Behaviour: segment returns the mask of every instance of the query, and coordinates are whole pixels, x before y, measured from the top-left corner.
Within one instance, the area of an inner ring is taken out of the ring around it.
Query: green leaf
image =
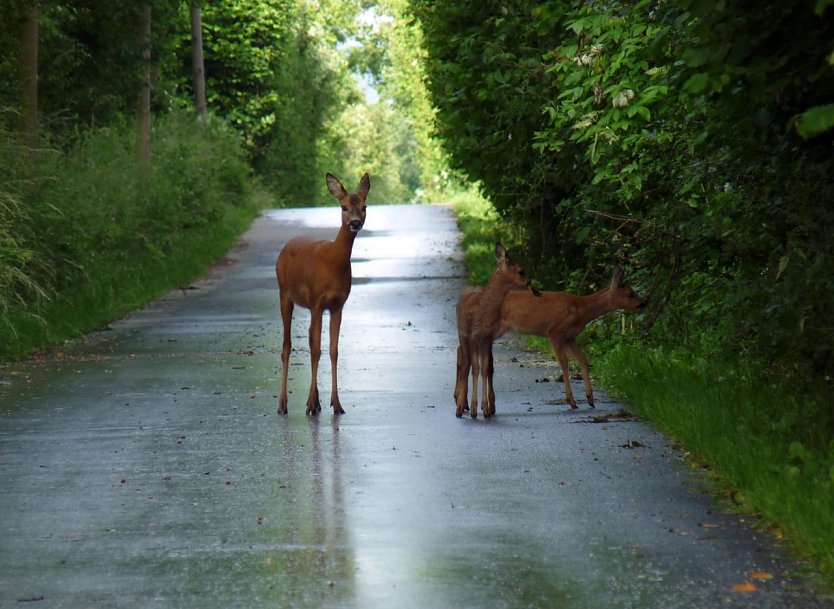
[[[575,239],[575,243],[578,245],[584,243],[588,238],[590,234],[591,230],[589,226],[584,226],[576,232]]]
[[[644,106],[633,106],[629,108],[627,113],[629,117],[633,117],[635,114],[639,114],[644,120],[648,121],[651,119],[651,115],[649,109]]]
[[[816,14],[821,16],[825,10],[829,6],[834,5],[834,0],[817,0],[816,4],[814,9]]]
[[[706,48],[690,48],[685,50],[682,55],[682,58],[688,67],[700,67],[706,64],[711,54]]]
[[[804,138],[809,138],[814,137],[834,127],[834,104],[829,104],[825,105],[813,107],[798,116],[796,122],[796,131]]]
[[[790,255],[786,255],[781,257],[779,261],[777,273],[776,277],[777,281],[786,269],[790,261]]]
[[[701,93],[706,87],[709,82],[709,75],[705,73],[695,73],[684,84],[685,89],[695,94]]]

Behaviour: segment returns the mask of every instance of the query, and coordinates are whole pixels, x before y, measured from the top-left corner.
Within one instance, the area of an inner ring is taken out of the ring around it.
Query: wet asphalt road
[[[510,336],[496,349],[497,417],[488,421],[455,418],[453,398],[455,347],[454,305],[464,277],[454,220],[448,207],[369,207],[367,224],[354,245],[354,288],[344,312],[339,366],[341,396],[347,415],[304,416],[309,369],[306,335],[307,312],[296,309],[289,416],[278,416],[280,336],[274,262],[282,243],[299,233],[335,237],[339,209],[287,210],[263,214],[240,245],[203,280],[52,356],[0,369],[0,607],[345,608],[560,608],[834,608],[834,598],[799,576],[784,550],[743,515],[721,513],[676,448],[644,424],[627,418],[594,423],[592,418],[624,408],[600,393],[597,410],[569,411],[557,381],[558,369],[547,357],[524,352]],[[323,407],[329,404],[329,366],[325,335],[320,377]]]

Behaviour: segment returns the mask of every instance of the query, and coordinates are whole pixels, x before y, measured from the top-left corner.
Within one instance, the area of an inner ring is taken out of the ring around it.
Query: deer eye
[[[348,210],[348,206],[344,205],[342,205],[341,208],[343,212],[347,212]]]

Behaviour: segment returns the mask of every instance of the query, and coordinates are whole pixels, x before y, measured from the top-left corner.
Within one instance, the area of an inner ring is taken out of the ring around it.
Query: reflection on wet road
[[[834,607],[834,601],[794,574],[782,551],[745,516],[719,513],[669,441],[632,418],[595,423],[586,407],[571,413],[557,381],[558,370],[548,357],[522,352],[510,336],[496,350],[497,417],[489,421],[456,420],[452,397],[455,351],[454,305],[464,279],[454,220],[448,207],[369,207],[367,224],[354,245],[354,287],[344,312],[340,350],[340,392],[347,415],[304,416],[309,374],[306,311],[295,311],[289,416],[276,415],[281,334],[273,262],[283,243],[297,234],[335,236],[339,209],[285,210],[264,214],[235,251],[192,290],[180,290],[57,355],[0,369],[0,607],[353,608],[551,608]],[[319,372],[323,406],[328,404],[329,359],[323,356]],[[624,408],[601,395],[596,415]],[[754,582],[756,592],[733,592],[735,584]]]

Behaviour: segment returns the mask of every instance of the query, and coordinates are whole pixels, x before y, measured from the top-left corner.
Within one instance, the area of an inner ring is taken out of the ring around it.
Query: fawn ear
[[[611,283],[611,287],[615,288],[620,287],[624,284],[624,273],[623,269],[619,267],[614,267]]]
[[[329,192],[338,199],[341,199],[348,196],[348,194],[339,180],[333,175],[328,172],[326,175],[326,180]]]
[[[364,202],[370,189],[370,181],[369,174],[366,172],[362,177],[359,184],[357,188],[357,194],[361,197]]]
[[[496,261],[500,264],[506,263],[510,261],[509,256],[505,249],[503,245],[499,242],[500,243],[496,243],[495,251],[495,255]]]

